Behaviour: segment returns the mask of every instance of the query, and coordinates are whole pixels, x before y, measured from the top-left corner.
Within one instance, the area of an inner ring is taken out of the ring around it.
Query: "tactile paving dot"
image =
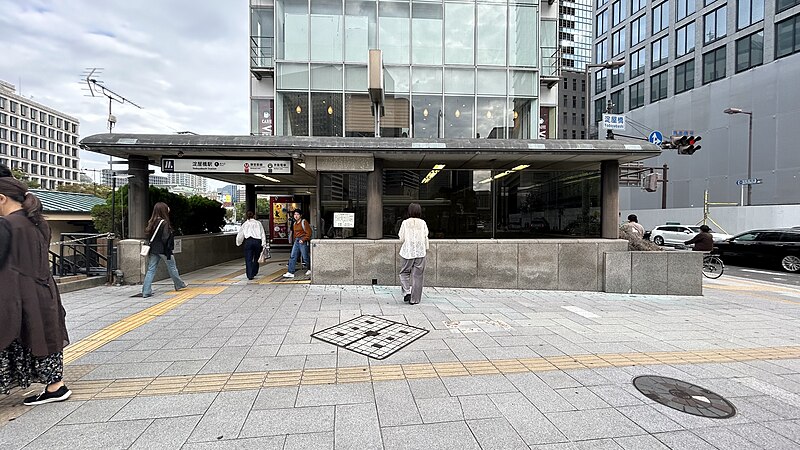
[[[428,333],[428,330],[370,315],[364,315],[312,334],[312,337],[323,341],[375,359],[384,359]]]

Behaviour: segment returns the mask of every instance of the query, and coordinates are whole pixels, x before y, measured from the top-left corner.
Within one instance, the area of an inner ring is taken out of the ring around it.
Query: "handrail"
[[[250,36],[250,52],[251,68],[274,68],[274,38],[266,36]]]
[[[99,252],[100,245],[95,241],[100,235],[86,233],[62,233],[60,242],[56,243],[59,249],[57,253],[49,251],[53,274],[62,276],[82,274],[91,275],[97,275],[107,272],[109,264],[113,264],[113,248],[112,255],[105,255]]]

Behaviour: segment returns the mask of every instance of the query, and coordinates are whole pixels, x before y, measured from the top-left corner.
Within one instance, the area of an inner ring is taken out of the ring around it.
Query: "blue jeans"
[[[153,295],[152,285],[159,261],[163,260],[166,264],[168,272],[174,284],[175,290],[178,290],[186,287],[186,283],[181,279],[176,266],[174,254],[169,260],[165,255],[151,254],[148,257],[148,268],[143,282],[142,293],[143,297],[148,297]]]
[[[308,270],[310,270],[310,263],[308,242],[304,240],[301,244],[299,240],[295,240],[292,248],[288,265],[288,272],[293,274],[296,270],[296,263],[298,252],[301,254],[302,261]]]

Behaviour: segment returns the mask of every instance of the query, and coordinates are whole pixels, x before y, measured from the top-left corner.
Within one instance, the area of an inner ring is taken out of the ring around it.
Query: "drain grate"
[[[314,338],[378,360],[384,359],[428,333],[428,330],[370,315],[364,315],[310,335]]]
[[[696,385],[672,378],[659,376],[638,376],[633,381],[634,386],[645,396],[661,404],[686,413],[702,417],[724,419],[733,417],[736,413],[736,409],[728,400],[713,392]]]

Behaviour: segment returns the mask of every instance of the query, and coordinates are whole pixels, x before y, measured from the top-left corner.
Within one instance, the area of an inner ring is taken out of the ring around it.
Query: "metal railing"
[[[561,62],[562,56],[560,47],[541,47],[542,58],[541,76],[547,78],[560,78],[561,74]],[[548,55],[550,56],[543,56]]]
[[[111,256],[107,255],[106,243],[97,243],[98,237],[106,236],[88,233],[62,233],[61,240],[58,244],[58,252],[49,251],[51,268],[54,276],[88,275],[86,276],[105,275],[109,272],[109,263],[113,271],[116,267],[116,247],[112,247]]]
[[[274,68],[274,37],[254,36],[250,36],[250,62],[251,68],[255,69],[259,68],[268,69]]]

